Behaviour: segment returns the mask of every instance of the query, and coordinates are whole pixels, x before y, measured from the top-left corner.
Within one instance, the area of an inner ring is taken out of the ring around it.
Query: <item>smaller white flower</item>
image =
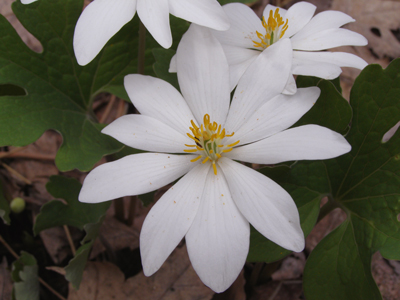
[[[24,4],[28,4],[38,1],[36,0],[21,0],[21,3]]]
[[[77,60],[80,65],[86,65],[98,54],[110,38],[116,34],[122,27],[132,19],[137,11],[141,21],[157,42],[164,48],[169,48],[172,44],[172,37],[169,20],[169,14],[203,26],[218,30],[227,30],[230,25],[227,17],[217,0],[95,0],[86,7],[79,19],[76,26],[74,36],[74,49]]]
[[[351,67],[362,69],[368,64],[356,55],[340,52],[320,52],[323,50],[346,45],[363,46],[367,44],[367,40],[362,35],[340,27],[355,20],[349,16],[339,11],[325,11],[318,14],[313,17],[316,7],[308,2],[298,2],[286,10],[268,4],[264,10],[262,20],[246,5],[239,3],[233,3],[222,6],[231,21],[231,28],[225,32],[213,32],[222,44],[230,66],[230,85],[232,89],[236,86],[240,78],[251,63],[267,48],[286,38],[290,39],[293,50],[292,74],[318,77],[326,79],[333,79],[339,76],[341,72],[341,67]],[[296,92],[296,87],[293,77],[290,75],[285,93],[292,94]]]

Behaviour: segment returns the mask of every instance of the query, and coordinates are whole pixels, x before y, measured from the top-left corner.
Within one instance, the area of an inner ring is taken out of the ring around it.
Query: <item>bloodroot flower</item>
[[[169,14],[173,15],[191,22],[217,30],[227,30],[230,25],[227,17],[217,0],[95,0],[86,7],[79,19],[76,26],[74,36],[74,49],[77,60],[80,65],[86,65],[96,56],[111,37],[115,34],[127,23],[132,19],[137,11],[141,21],[157,42],[164,48],[169,48],[172,44],[172,38],[169,20]]]
[[[195,270],[204,283],[218,293],[226,290],[238,276],[246,260],[249,248],[250,223],[263,235],[280,246],[298,252],[304,249],[304,235],[300,226],[299,213],[291,196],[275,182],[258,172],[236,161],[265,164],[275,164],[285,161],[320,159],[328,159],[347,153],[351,148],[343,136],[326,128],[315,125],[308,125],[287,129],[311,108],[319,96],[320,90],[316,87],[301,89],[293,96],[282,95],[291,68],[292,48],[288,39],[270,47],[259,55],[240,80],[231,104],[228,65],[222,47],[209,29],[192,24],[178,47],[176,59],[178,78],[183,97],[172,85],[160,79],[141,75],[129,75],[125,77],[125,87],[132,102],[141,114],[122,116],[102,131],[131,147],[152,152],[127,156],[119,160],[101,165],[89,173],[84,182],[79,198],[81,202],[95,203],[129,195],[143,194],[160,188],[181,177],[154,205],[145,219],[140,236],[140,247],[144,274],[149,276],[156,272],[181,240],[185,237],[189,256]],[[266,68],[257,68],[260,63]]]
[[[230,66],[231,82],[231,88],[233,89],[250,64],[265,50],[272,45],[289,38],[293,52],[292,74],[320,77],[326,79],[333,79],[339,76],[341,72],[341,67],[351,67],[362,69],[368,64],[356,55],[340,52],[321,52],[321,50],[347,45],[362,46],[367,44],[367,40],[362,35],[340,27],[355,20],[346,14],[338,11],[325,11],[318,14],[313,17],[316,7],[308,2],[298,2],[286,10],[268,4],[264,10],[262,20],[246,5],[239,3],[232,3],[222,6],[231,21],[231,28],[225,32],[215,32],[215,35],[222,44]],[[296,87],[293,77],[291,75],[285,92],[291,94],[295,93]],[[266,67],[260,64],[260,68]]]

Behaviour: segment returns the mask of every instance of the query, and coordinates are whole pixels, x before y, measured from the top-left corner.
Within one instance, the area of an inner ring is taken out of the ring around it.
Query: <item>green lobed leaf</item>
[[[284,185],[285,189],[289,182],[305,182],[310,191],[318,191],[329,196],[331,202],[344,210],[347,214],[347,220],[321,241],[309,256],[304,273],[304,292],[307,300],[332,299],[382,299],[378,288],[371,274],[371,255],[378,250],[386,259],[400,259],[400,224],[398,217],[400,210],[400,130],[388,142],[382,142],[383,135],[400,120],[400,58],[390,64],[386,70],[377,65],[371,65],[365,68],[355,82],[350,96],[353,113],[352,126],[346,138],[352,146],[351,152],[338,158],[317,162],[300,162],[294,166]],[[313,186],[317,180],[328,182],[328,185]],[[301,171],[294,175],[295,170]]]
[[[298,88],[305,87],[316,86],[321,89],[321,94],[316,103],[294,126],[295,127],[308,124],[316,124],[325,127],[343,134],[347,132],[352,115],[352,110],[350,105],[342,96],[340,92],[336,81],[328,81],[313,77],[300,77],[297,81]]]
[[[35,234],[38,234],[40,231],[57,226],[67,225],[76,227],[83,231],[85,224],[96,223],[104,215],[109,207],[111,202],[106,202],[95,204],[89,204],[78,202],[78,196],[81,188],[81,184],[77,180],[60,176],[51,176],[49,181],[46,186],[49,193],[56,198],[60,198],[65,200],[67,204],[65,204],[58,200],[51,201],[43,205],[40,212],[37,217],[33,229]]]
[[[259,171],[278,183],[291,194],[298,208],[303,231],[306,236],[310,233],[317,220],[319,212],[320,200],[330,193],[329,184],[329,180],[325,178],[326,168],[323,163],[318,161],[314,162],[303,162],[294,164],[290,168],[283,166],[272,168],[262,168]],[[293,127],[301,126],[307,124],[317,124],[331,129],[337,131],[343,132],[347,131],[352,115],[352,111],[350,106],[331,82],[312,77],[299,77],[300,82],[299,87],[307,87],[317,85],[321,90],[321,94],[315,105]],[[261,261],[270,263],[281,259],[291,253],[291,252],[277,245],[264,237],[253,228],[251,228],[250,248],[247,260],[255,262]]]
[[[16,300],[39,300],[39,289],[38,266],[36,260],[32,255],[26,252],[21,252],[21,257],[12,264],[12,269],[11,276],[14,282],[13,291]]]
[[[1,180],[0,181],[0,217],[6,225],[10,225],[10,223],[11,221],[9,216],[10,212],[10,207],[9,203],[6,199],[4,195],[3,188],[2,184],[3,184]]]

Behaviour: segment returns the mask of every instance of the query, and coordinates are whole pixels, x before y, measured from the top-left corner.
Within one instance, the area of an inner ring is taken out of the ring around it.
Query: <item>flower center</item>
[[[224,128],[222,130],[221,125],[219,125],[215,122],[211,122],[209,114],[205,114],[203,120],[203,124],[199,127],[191,120],[192,127],[188,127],[193,134],[187,133],[187,135],[196,143],[192,145],[184,145],[190,148],[183,151],[190,153],[194,153],[199,151],[199,155],[190,162],[194,162],[203,159],[202,163],[204,164],[209,161],[211,162],[213,166],[214,174],[217,175],[216,161],[220,158],[223,153],[230,152],[234,146],[235,146],[240,142],[239,140],[234,143],[227,145],[222,144],[223,139],[226,137],[232,137],[234,133],[227,135]]]
[[[259,48],[263,50],[270,46],[274,43],[278,41],[283,36],[285,32],[288,28],[288,22],[287,18],[285,23],[279,13],[279,8],[276,8],[274,15],[272,10],[270,10],[268,19],[267,23],[263,15],[262,24],[266,31],[265,35],[261,34],[260,32],[256,31],[257,35],[261,42],[253,41],[254,47]]]

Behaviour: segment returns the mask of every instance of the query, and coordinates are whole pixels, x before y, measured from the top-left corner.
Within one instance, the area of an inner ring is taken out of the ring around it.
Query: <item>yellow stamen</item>
[[[284,21],[282,17],[279,13],[279,8],[276,8],[275,11],[271,10],[270,9],[267,20],[263,15],[262,20],[262,25],[265,30],[265,34],[259,33],[261,32],[256,31],[257,38],[261,41],[254,41],[253,39],[253,44],[255,48],[261,48],[261,50],[265,49],[282,38],[288,28],[288,18]]]
[[[189,129],[191,133],[187,133],[187,136],[193,140],[196,144],[186,144],[184,145],[190,149],[185,149],[184,152],[189,153],[194,153],[198,151],[201,153],[197,157],[191,160],[191,162],[195,162],[201,160],[202,164],[206,164],[208,162],[212,163],[214,174],[217,175],[217,169],[216,162],[222,157],[222,153],[230,152],[234,146],[238,145],[240,141],[237,141],[228,145],[223,145],[223,139],[226,137],[233,137],[234,132],[228,135],[223,127],[215,121],[212,122],[209,115],[205,114],[203,118],[203,124],[197,126],[192,119]]]
[[[202,156],[203,155],[200,155],[195,158],[191,160],[191,162],[195,162],[199,160]]]
[[[214,174],[217,175],[217,168],[215,162],[213,162],[213,166]]]

